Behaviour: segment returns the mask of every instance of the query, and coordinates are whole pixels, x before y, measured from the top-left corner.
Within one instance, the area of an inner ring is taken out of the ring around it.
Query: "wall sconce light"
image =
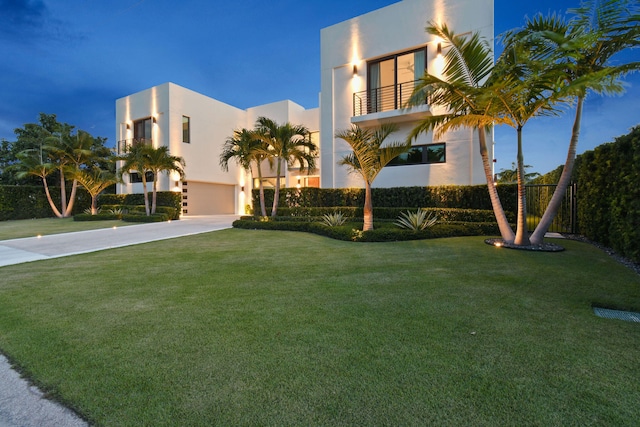
[[[437,45],[437,52],[436,50],[437,56],[441,56],[442,54],[442,46],[440,42]]]
[[[245,190],[245,186],[241,186],[241,192],[244,192]]]
[[[358,72],[357,65],[354,64],[353,67],[353,75],[357,75]]]
[[[152,121],[154,125],[155,124],[157,123],[157,119],[154,115],[154,117],[152,117]]]
[[[126,123],[126,129],[129,130],[131,129],[131,127],[130,123]]]

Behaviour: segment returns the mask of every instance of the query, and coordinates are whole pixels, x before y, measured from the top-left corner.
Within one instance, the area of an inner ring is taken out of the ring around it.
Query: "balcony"
[[[128,148],[134,145],[142,144],[149,145],[153,145],[153,140],[150,138],[138,138],[136,139],[130,139],[122,140],[118,141],[116,147],[117,151],[117,155],[126,154]]]
[[[353,116],[350,122],[361,124],[370,124],[388,122],[397,122],[413,121],[425,116],[429,111],[429,107],[425,98],[425,104],[417,106],[405,107],[409,100],[418,81],[417,80],[394,85],[382,87],[359,92],[353,94]]]

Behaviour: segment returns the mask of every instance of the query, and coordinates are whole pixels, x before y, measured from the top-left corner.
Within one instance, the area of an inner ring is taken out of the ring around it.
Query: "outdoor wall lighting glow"
[[[353,67],[353,74],[354,76],[357,75],[358,72],[357,65],[354,64]]]
[[[245,187],[243,186],[241,186],[241,192],[244,192],[245,191]]]
[[[152,117],[152,121],[154,125],[155,124],[157,123],[157,119],[154,115],[154,117]]]
[[[439,42],[437,45],[437,51],[436,49],[437,56],[441,56],[442,54],[442,44]]]

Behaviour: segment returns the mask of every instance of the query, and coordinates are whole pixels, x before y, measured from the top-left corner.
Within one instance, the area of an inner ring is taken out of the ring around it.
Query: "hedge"
[[[475,185],[473,186],[445,186],[378,188],[372,188],[372,201],[374,208],[379,207],[412,208],[429,207],[471,209],[491,210],[492,208],[486,185]],[[278,211],[282,208],[309,207],[362,207],[364,203],[364,189],[356,188],[337,189],[315,188],[282,188],[280,192]],[[510,212],[517,212],[517,185],[498,185],[498,190],[504,210]],[[274,189],[264,189],[265,197],[265,204],[270,212],[273,201]],[[253,189],[252,194],[254,210],[260,206],[259,189]]]
[[[108,206],[110,209],[119,207],[124,208],[129,208],[141,205],[144,212],[144,194],[101,194],[98,199],[98,206]],[[156,212],[161,212],[169,214],[170,219],[179,219],[182,206],[182,193],[167,191],[157,192],[157,207]],[[161,207],[168,207],[175,210],[168,212],[164,211]],[[149,198],[150,204],[152,195],[149,192]]]
[[[0,187],[0,220],[11,220],[41,218],[49,218],[55,216],[47,200],[43,186],[26,186],[6,185]],[[78,187],[75,201],[73,209],[73,214],[81,213],[86,209],[90,208],[91,202],[90,195],[82,187]],[[49,190],[52,198],[57,207],[60,208],[60,187],[50,186]],[[71,191],[71,186],[66,188],[68,198]]]
[[[578,224],[581,234],[612,249],[636,262],[640,262],[640,126],[636,126],[629,134],[616,138],[614,142],[601,145],[581,155],[576,159],[575,178],[578,184]]]
[[[500,235],[496,223],[442,223],[421,231],[413,231],[399,228],[391,223],[375,223],[374,230],[361,232],[362,222],[350,222],[338,227],[328,227],[318,222],[304,221],[262,221],[247,217],[244,217],[233,222],[233,228],[269,230],[282,230],[308,232],[321,235],[339,240],[350,241],[373,242],[402,241],[445,237],[468,236]]]

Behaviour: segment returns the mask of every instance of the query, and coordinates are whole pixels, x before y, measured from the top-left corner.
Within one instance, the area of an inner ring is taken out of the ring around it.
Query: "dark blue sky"
[[[14,140],[14,128],[36,121],[40,112],[57,114],[58,119],[98,136],[107,137],[111,146],[114,142],[115,99],[169,81],[238,107],[245,108],[288,98],[308,108],[317,107],[320,87],[320,29],[325,27],[396,2],[392,0],[239,0],[235,1],[111,0],[107,1],[77,0],[0,0],[0,139]],[[590,97],[586,106],[579,152],[612,140],[640,122],[636,105],[640,95],[640,77],[636,75],[626,80],[631,84],[625,96],[613,98]],[[547,172],[564,162],[571,129],[572,110],[563,117],[536,119],[525,128],[525,162],[540,172]],[[522,24],[525,15],[532,16],[537,12],[563,11],[578,6],[578,0],[538,0],[534,2],[495,0],[495,34]],[[515,159],[515,132],[508,128],[497,128],[496,133],[498,168],[508,168]]]

